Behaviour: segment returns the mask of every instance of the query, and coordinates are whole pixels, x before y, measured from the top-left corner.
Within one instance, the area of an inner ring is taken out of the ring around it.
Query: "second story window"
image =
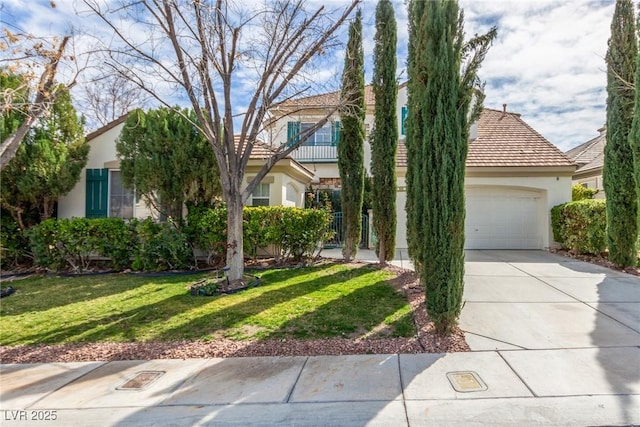
[[[336,146],[339,140],[340,125],[340,121],[327,122],[323,127],[320,128],[303,143],[304,146]],[[314,126],[317,123],[309,122],[288,122],[287,132],[288,130],[288,141],[296,142],[298,140],[298,136]]]
[[[332,128],[331,124],[326,124],[319,129],[308,139],[302,145],[330,145],[333,141]],[[303,132],[313,127],[316,123],[301,123],[301,131]]]

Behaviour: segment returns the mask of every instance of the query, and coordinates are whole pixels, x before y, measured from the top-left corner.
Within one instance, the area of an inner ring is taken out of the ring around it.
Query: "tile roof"
[[[520,114],[484,108],[479,119],[477,137],[470,141],[466,163],[466,167],[533,167],[570,166],[575,165],[568,157],[520,118]],[[398,149],[397,160],[398,167],[406,167],[407,162],[405,142],[400,140]]]
[[[585,172],[599,169],[603,169],[604,163],[604,152],[602,152],[590,162],[584,165],[579,167],[574,173],[578,173]]]
[[[334,106],[339,104],[341,91],[332,92],[300,98],[287,100],[281,105],[285,106],[308,107],[319,107]],[[365,105],[375,105],[375,100],[372,85],[365,85]]]
[[[606,127],[603,127],[597,130],[601,133],[596,137],[584,143],[579,145],[568,151],[565,154],[578,165],[578,170],[575,172],[581,172],[602,168],[604,159],[604,148],[606,144]]]

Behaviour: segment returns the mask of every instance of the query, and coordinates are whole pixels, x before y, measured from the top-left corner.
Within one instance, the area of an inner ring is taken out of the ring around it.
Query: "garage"
[[[497,187],[471,187],[466,189],[466,211],[465,232],[466,236],[465,249],[544,249],[544,233],[547,228],[545,210],[546,204],[542,192],[515,188]]]

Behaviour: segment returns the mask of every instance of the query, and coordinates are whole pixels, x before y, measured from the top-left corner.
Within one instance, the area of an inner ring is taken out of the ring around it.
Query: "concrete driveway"
[[[466,252],[465,303],[460,320],[460,326],[466,333],[467,341],[472,350],[559,349],[640,346],[640,281],[638,277],[542,251],[497,251],[470,251]]]

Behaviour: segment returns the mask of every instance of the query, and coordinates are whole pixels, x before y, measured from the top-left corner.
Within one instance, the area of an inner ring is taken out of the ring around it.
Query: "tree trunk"
[[[17,130],[0,144],[0,171],[4,169],[16,154],[20,144],[38,118],[30,115],[29,115]]]
[[[385,239],[379,237],[378,240],[379,247],[378,250],[378,255],[379,261],[381,266],[385,266],[387,265],[386,258],[386,254]]]
[[[243,204],[238,193],[238,197],[227,197],[227,266],[229,267],[228,276],[230,282],[242,279],[244,268],[243,239]]]

